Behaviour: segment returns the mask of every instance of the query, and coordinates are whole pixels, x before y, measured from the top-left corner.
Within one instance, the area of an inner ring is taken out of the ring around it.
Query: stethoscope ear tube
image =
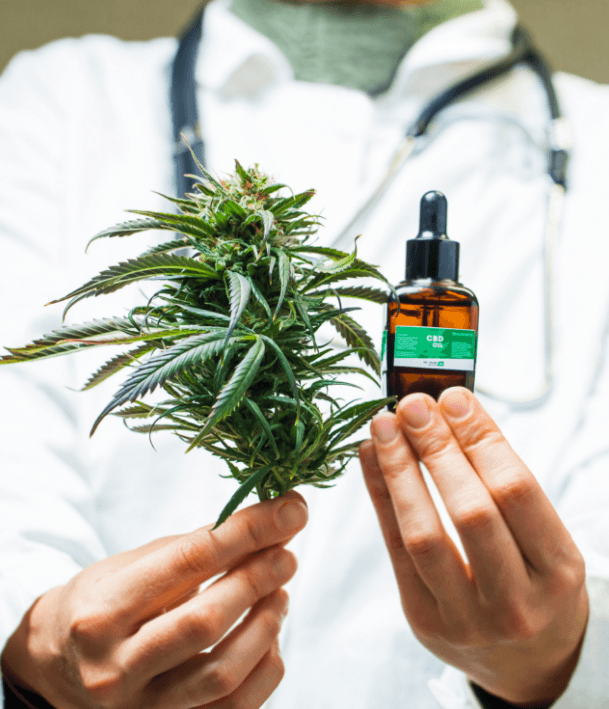
[[[539,54],[532,43],[528,34],[519,24],[514,30],[512,37],[512,49],[506,57],[445,90],[433,99],[424,107],[419,116],[407,133],[415,138],[425,134],[431,122],[444,108],[471,93],[481,86],[507,73],[519,63],[528,62],[531,57]]]
[[[195,75],[196,59],[202,35],[203,13],[206,2],[199,9],[180,37],[177,53],[173,62],[170,96],[173,125],[173,153],[175,162],[177,193],[178,197],[182,198],[193,189],[193,181],[184,175],[197,173],[197,168],[188,146],[193,150],[201,164],[205,165],[204,145],[200,132],[196,99],[196,84]]]

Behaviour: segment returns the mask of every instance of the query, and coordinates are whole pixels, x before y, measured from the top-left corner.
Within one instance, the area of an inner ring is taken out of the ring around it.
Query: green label
[[[413,368],[442,368],[454,370],[469,371],[474,371],[476,348],[476,332],[473,330],[424,327],[396,326],[393,366]]]

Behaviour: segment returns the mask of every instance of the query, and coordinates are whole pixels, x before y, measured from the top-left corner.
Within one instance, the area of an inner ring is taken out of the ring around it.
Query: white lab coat
[[[137,254],[158,237],[148,234],[98,243],[84,256],[84,245],[97,230],[130,217],[122,210],[167,208],[154,190],[171,195],[174,189],[168,85],[176,41],[168,38],[136,44],[101,35],[62,40],[15,57],[0,81],[0,344],[19,345],[59,325],[62,307],[41,307],[108,265]],[[107,419],[90,441],[88,427],[119,384],[107,383],[87,393],[74,393],[108,351],[0,369],[0,648],[36,598],[98,560],[164,535],[186,532],[213,521],[235,485],[218,477],[224,466],[198,450],[185,457],[179,440],[158,435],[155,452],[144,437],[126,431],[117,419]],[[505,0],[488,0],[485,9],[448,22],[423,37],[406,56],[388,93],[375,100],[356,90],[294,81],[285,57],[265,39],[231,15],[223,0],[217,0],[206,10],[204,39],[197,63],[198,95],[208,165],[220,173],[232,171],[234,157],[247,165],[254,163],[295,189],[318,188],[313,208],[327,217],[320,243],[330,243],[384,174],[393,150],[425,101],[455,80],[508,51],[515,13]],[[521,69],[443,112],[434,125],[424,148],[405,166],[362,231],[358,252],[397,283],[404,277],[404,241],[416,235],[419,197],[429,189],[441,189],[449,198],[449,235],[461,243],[461,281],[476,292],[481,306],[477,383],[512,396],[527,395],[543,382],[543,240],[548,184],[545,169],[548,121],[544,95],[531,71]],[[609,91],[591,82],[561,74],[555,79],[574,142],[564,228],[554,259],[556,332],[553,394],[543,406],[523,412],[481,396],[481,400],[548,493],[586,558],[592,613],[582,654],[570,686],[554,706],[563,709],[609,707],[609,682],[603,663],[609,652],[609,373],[605,353],[609,308],[609,232],[606,225]],[[301,565],[289,587],[292,608],[281,635],[287,674],[268,704],[269,709],[418,709],[479,707],[463,674],[446,666],[418,644],[403,616],[391,566],[356,462],[332,490],[301,489],[310,506],[310,525],[292,543]],[[119,313],[142,298],[136,290],[82,302],[70,315],[71,323]],[[360,319],[381,342],[380,307],[364,307]]]

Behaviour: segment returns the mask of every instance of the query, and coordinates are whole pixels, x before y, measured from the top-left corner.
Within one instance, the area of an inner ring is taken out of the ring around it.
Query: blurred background
[[[159,36],[176,35],[199,4],[199,0],[104,0],[100,3],[89,0],[0,0],[0,72],[14,54],[23,49],[36,48],[54,39],[91,33],[106,33],[132,40],[143,40]],[[567,71],[604,83],[609,83],[609,0],[512,0],[524,23],[532,33],[538,45],[546,54],[555,69]]]

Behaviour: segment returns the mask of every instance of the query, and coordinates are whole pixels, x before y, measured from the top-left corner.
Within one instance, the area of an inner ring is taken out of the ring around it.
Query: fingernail
[[[303,526],[306,522],[308,518],[308,512],[304,504],[296,499],[291,501],[283,502],[277,513],[279,525],[286,530],[292,530]]]
[[[383,444],[387,444],[393,441],[399,433],[395,416],[393,415],[379,415],[373,419],[371,427],[372,438]]]
[[[450,389],[442,397],[441,404],[442,410],[452,417],[456,419],[464,418],[471,410],[471,400],[461,389]]]
[[[408,426],[414,429],[424,428],[431,421],[431,412],[425,399],[421,398],[417,398],[403,405],[402,411],[405,419]]]

